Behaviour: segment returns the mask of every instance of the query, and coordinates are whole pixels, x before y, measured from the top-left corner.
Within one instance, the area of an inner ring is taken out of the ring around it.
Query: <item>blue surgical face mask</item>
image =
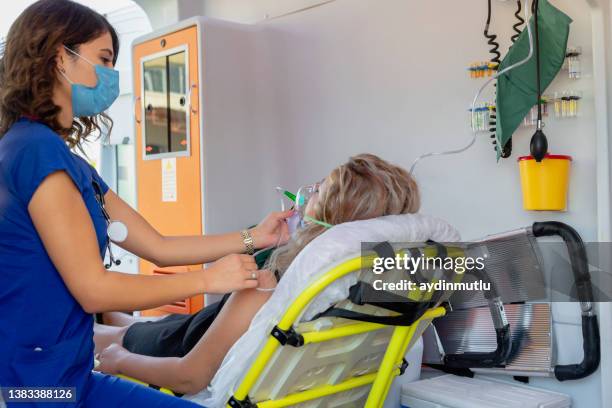
[[[93,87],[89,87],[81,84],[77,84],[72,81],[62,72],[60,72],[71,85],[72,93],[72,105],[74,117],[94,116],[103,112],[110,107],[119,95],[119,71],[98,64],[94,64],[90,61],[64,45],[67,50],[85,61],[94,67],[97,78],[97,84]]]

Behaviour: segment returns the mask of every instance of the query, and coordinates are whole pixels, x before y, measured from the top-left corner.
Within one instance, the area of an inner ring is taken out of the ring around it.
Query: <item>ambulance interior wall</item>
[[[407,168],[422,153],[459,148],[471,139],[468,109],[474,94],[484,80],[470,78],[467,69],[472,62],[490,59],[489,47],[482,33],[486,17],[486,2],[477,0],[454,2],[439,0],[415,3],[402,0],[339,0],[299,13],[260,22],[265,16],[272,17],[318,2],[293,0],[289,2],[209,0],[204,3],[206,16],[247,23],[259,22],[254,54],[243,72],[251,78],[251,136],[260,147],[253,152],[253,188],[246,193],[236,192],[235,199],[241,205],[255,205],[262,213],[279,208],[272,188],[278,185],[294,190],[301,185],[317,181],[353,154],[371,152]],[[597,144],[593,64],[591,8],[586,1],[554,0],[550,1],[573,18],[569,44],[582,47],[582,79],[571,81],[563,70],[545,93],[576,89],[583,92],[579,117],[571,119],[546,118],[546,129],[551,153],[573,156],[568,210],[564,212],[526,212],[522,208],[517,157],[529,154],[529,141],[534,129],[522,127],[514,134],[513,157],[497,162],[488,134],[480,134],[474,146],[460,155],[436,157],[421,162],[415,173],[422,195],[422,212],[442,217],[458,228],[465,239],[476,239],[485,235],[530,225],[533,221],[558,220],[573,225],[587,242],[598,238],[596,150]],[[582,357],[579,307],[575,304],[561,304],[554,307],[554,327],[559,363],[578,362]],[[577,408],[600,406],[601,378],[598,372],[586,379],[563,384],[551,379],[532,379],[532,384],[571,394]],[[516,2],[493,1],[492,31],[498,35],[503,55],[508,49]],[[241,206],[228,205],[228,195],[214,205],[222,220]],[[480,101],[495,100],[491,86]],[[222,226],[229,227],[242,222],[239,215]],[[226,115],[227,127],[234,126],[233,117]],[[213,191],[223,188],[219,183]]]

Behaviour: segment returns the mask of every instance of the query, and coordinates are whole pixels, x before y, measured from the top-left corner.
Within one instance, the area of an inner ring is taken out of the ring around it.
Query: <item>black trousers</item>
[[[130,326],[124,336],[123,345],[129,351],[138,354],[159,357],[183,357],[195,346],[220,312],[230,295],[223,296],[221,301],[207,306],[197,313],[191,315],[173,314],[156,321],[135,323]]]

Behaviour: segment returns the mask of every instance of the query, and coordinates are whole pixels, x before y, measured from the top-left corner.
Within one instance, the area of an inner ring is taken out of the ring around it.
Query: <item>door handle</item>
[[[134,116],[136,123],[140,124],[141,122],[141,117],[140,119],[138,113],[141,109],[138,108],[140,108],[140,103],[139,103],[142,97],[138,96],[134,98]]]
[[[190,86],[188,94],[189,101],[188,103],[189,109],[192,114],[196,114],[198,111],[198,106],[196,105],[195,109],[192,104],[193,96],[193,91],[198,89],[196,88],[198,87],[196,83],[192,83]]]

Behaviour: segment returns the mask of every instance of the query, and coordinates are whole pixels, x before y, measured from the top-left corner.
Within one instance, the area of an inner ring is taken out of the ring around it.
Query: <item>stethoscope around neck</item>
[[[114,258],[111,247],[111,241],[116,243],[125,241],[128,235],[128,230],[126,225],[120,221],[112,220],[105,208],[105,204],[104,195],[100,186],[95,180],[92,180],[92,184],[96,200],[99,204],[107,225],[107,229],[106,233],[107,237],[106,244],[106,250],[109,255],[109,262],[104,265],[105,268],[110,268],[113,264],[117,266],[121,265],[121,260]]]

